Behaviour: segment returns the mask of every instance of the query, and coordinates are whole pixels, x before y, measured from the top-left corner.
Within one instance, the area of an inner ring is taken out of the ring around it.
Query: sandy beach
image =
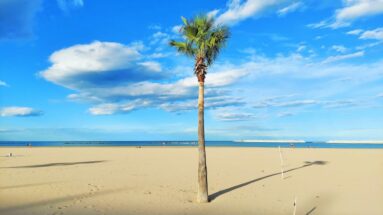
[[[279,152],[277,148],[233,148],[207,147],[207,154],[210,204],[196,204],[197,149],[185,147],[145,147],[141,148],[131,147],[54,147],[28,148],[0,148],[0,215],[36,215],[71,214],[75,215],[98,214],[175,214],[214,214],[218,215],[249,214],[293,214],[293,201],[297,199],[296,215],[306,214],[347,215],[357,214],[379,215],[383,214],[383,150],[358,149],[282,149],[284,164],[284,179],[282,179]],[[5,156],[10,152],[14,153],[12,157]]]

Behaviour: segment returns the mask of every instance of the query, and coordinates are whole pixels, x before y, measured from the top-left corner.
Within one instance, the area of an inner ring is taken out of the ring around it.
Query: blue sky
[[[166,43],[171,39],[183,39],[179,34],[180,16],[190,18],[197,14],[206,13],[215,18],[217,23],[230,26],[231,36],[226,47],[208,72],[206,83],[206,101],[205,124],[207,140],[262,139],[278,139],[282,138],[318,140],[339,139],[383,139],[383,0],[333,0],[317,1],[281,0],[175,1],[129,1],[45,0],[2,0],[0,7],[0,140],[194,140],[197,136],[197,81],[193,74],[193,60],[180,55]]]

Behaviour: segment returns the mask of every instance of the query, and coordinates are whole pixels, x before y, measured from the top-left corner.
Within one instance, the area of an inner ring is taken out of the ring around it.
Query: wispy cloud
[[[36,110],[32,108],[28,107],[19,107],[16,106],[12,107],[5,107],[0,109],[0,116],[3,117],[23,117],[36,116],[40,116],[44,113],[42,111]]]
[[[218,10],[213,11],[216,16],[217,14],[216,20],[218,24],[222,24],[233,25],[248,18],[258,15],[263,12],[267,9],[271,7],[280,6],[287,2],[286,1],[280,0],[246,0],[242,1],[238,0],[229,0],[227,4],[227,9],[218,15]]]
[[[349,26],[353,23],[352,22],[358,19],[367,17],[375,15],[382,14],[383,12],[383,0],[344,0],[343,3],[343,7],[336,10],[335,14],[331,17],[320,22],[308,25],[308,27],[315,28],[332,28],[334,29]]]
[[[65,12],[67,12],[71,9],[79,8],[84,6],[84,1],[82,0],[57,0],[58,5],[61,10]]]
[[[343,1],[345,7],[342,8],[336,11],[336,21],[338,22],[342,22],[354,20],[360,18],[379,14],[383,13],[383,1],[381,0],[346,0],[348,1]]]
[[[356,101],[352,100],[339,100],[335,101],[328,101],[322,102],[324,107],[327,108],[337,108],[350,107],[354,107],[360,105],[360,103]]]
[[[295,115],[294,113],[290,112],[283,112],[279,114],[278,113],[278,117],[282,118],[287,117],[289,117]]]
[[[268,99],[269,100],[259,102],[253,105],[254,108],[261,108],[280,107],[298,107],[312,105],[318,104],[318,101],[312,100],[304,100],[286,101],[276,101]]]
[[[294,100],[290,101],[285,99],[287,98],[283,98],[283,100],[277,99],[268,99],[258,102],[257,103],[253,105],[253,107],[258,109],[265,108],[274,108],[285,109],[289,110],[297,108],[317,106],[318,107],[330,109],[347,108],[355,107],[358,106],[367,105],[368,101],[357,101],[352,99],[330,100]],[[288,112],[283,112],[279,114],[278,113],[278,117],[283,117],[295,115],[296,113],[291,112],[287,111]]]
[[[150,45],[162,44],[163,45],[168,43],[170,39],[170,35],[167,33],[160,31],[158,31],[154,33],[151,38]]]
[[[92,106],[88,112],[92,114],[99,115],[125,113],[144,108],[158,108],[172,112],[188,111],[196,108],[198,83],[194,75],[188,75],[174,76],[178,67],[182,67],[181,71],[192,71],[191,66],[181,66],[164,68],[158,62],[146,60],[152,53],[143,53],[141,48],[134,46],[108,42],[94,42],[89,44],[77,45],[56,51],[50,58],[52,65],[39,74],[47,80],[75,91],[67,97],[72,100],[89,102]],[[353,87],[379,78],[382,74],[383,62],[379,62],[367,64],[356,64],[347,60],[341,64],[330,63],[342,60],[364,56],[364,51],[344,55],[336,55],[321,61],[316,57],[311,58],[295,53],[286,56],[282,55],[267,58],[261,55],[250,55],[247,60],[232,63],[228,61],[216,63],[209,71],[206,81],[206,108],[211,109],[225,107],[237,107],[252,104],[252,107],[261,108],[269,107],[286,108],[310,107],[319,105],[324,106],[318,99],[318,95],[327,96],[344,91]],[[285,99],[254,102],[254,92],[259,92],[258,86],[263,86],[262,91],[273,91],[289,93],[295,93],[303,89],[292,85],[304,86],[309,80],[316,80],[306,92],[314,97]],[[342,82],[342,90],[335,82],[345,77],[350,78],[357,81]],[[265,83],[269,83],[271,77],[274,84],[279,83],[280,89],[265,87]],[[291,84],[290,88],[283,88],[287,78]],[[326,84],[326,88],[314,91],[321,84]]]
[[[346,32],[346,34],[353,35],[358,35],[362,32],[364,31],[361,29],[356,29],[354,30],[353,30]]]
[[[38,74],[46,80],[73,90],[78,92],[70,94],[68,98],[75,101],[81,100],[95,103],[95,105],[89,109],[90,113],[96,115],[105,115],[117,113],[127,113],[136,109],[151,107],[159,107],[168,111],[173,111],[191,109],[191,103],[195,108],[198,83],[194,76],[189,76],[169,82],[163,78],[172,75],[171,71],[163,71],[159,62],[144,60],[153,56],[150,55],[144,56],[136,46],[125,45],[118,43],[96,41],[89,44],[77,45],[54,52],[49,58],[53,65]],[[238,101],[224,101],[225,98],[220,98],[216,91],[223,87],[228,86],[242,77],[247,75],[250,72],[245,68],[238,68],[234,70],[231,68],[222,68],[217,72],[213,71],[209,73],[209,77],[206,81],[206,85],[211,89],[206,89],[206,107],[211,108],[230,105],[237,105]]]
[[[298,1],[297,2],[293,2],[293,3],[287,6],[282,8],[277,11],[278,15],[283,16],[289,13],[296,11],[301,8],[303,7],[303,3]]]
[[[0,81],[0,87],[5,87],[9,86],[7,83],[1,80]]]
[[[383,40],[383,28],[375,28],[377,29],[365,31],[361,34],[359,38],[362,39],[368,39]]]
[[[307,27],[315,29],[320,28],[325,28],[330,26],[330,21],[328,20],[323,20],[315,23],[307,24]]]
[[[331,49],[336,51],[337,52],[343,53],[347,52],[348,49],[345,47],[341,45],[335,45],[331,46]]]
[[[136,109],[146,107],[150,105],[152,103],[148,100],[144,100],[139,99],[126,103],[121,104],[115,103],[109,103],[97,105],[93,107],[90,108],[89,111],[92,115],[109,115],[119,113],[128,113]]]
[[[360,57],[364,56],[365,52],[363,51],[359,51],[354,53],[342,55],[331,56],[327,58],[323,61],[321,62],[325,64],[326,63],[331,63],[344,60],[349,59]]]
[[[205,109],[212,109],[225,107],[234,106],[240,106],[245,104],[243,101],[235,97],[229,96],[214,96],[212,97],[208,96],[205,100]],[[178,112],[194,110],[197,108],[197,99],[189,99],[189,100],[174,102],[166,102],[161,104],[160,107],[165,110],[171,112]]]
[[[237,112],[219,112],[215,114],[214,113],[214,117],[218,120],[223,121],[245,121],[249,120],[254,119],[255,115],[251,113]]]

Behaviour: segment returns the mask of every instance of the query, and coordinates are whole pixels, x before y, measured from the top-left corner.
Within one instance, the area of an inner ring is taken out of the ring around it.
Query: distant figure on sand
[[[9,153],[9,157],[12,157],[13,154],[11,153]]]

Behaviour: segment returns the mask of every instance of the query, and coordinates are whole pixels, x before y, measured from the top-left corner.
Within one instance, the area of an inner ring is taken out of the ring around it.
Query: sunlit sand
[[[278,148],[249,148],[207,147],[210,204],[199,204],[195,202],[196,190],[197,149],[190,147],[74,147],[26,148],[1,148],[0,201],[0,214],[8,215],[74,214],[80,215],[91,214],[231,214],[292,214],[294,199],[297,198],[297,214],[324,214],[328,215],[351,214],[363,214],[376,215],[383,214],[383,150],[357,149],[282,149],[284,164],[284,179],[281,178],[280,156]],[[7,157],[11,151],[13,156]]]

